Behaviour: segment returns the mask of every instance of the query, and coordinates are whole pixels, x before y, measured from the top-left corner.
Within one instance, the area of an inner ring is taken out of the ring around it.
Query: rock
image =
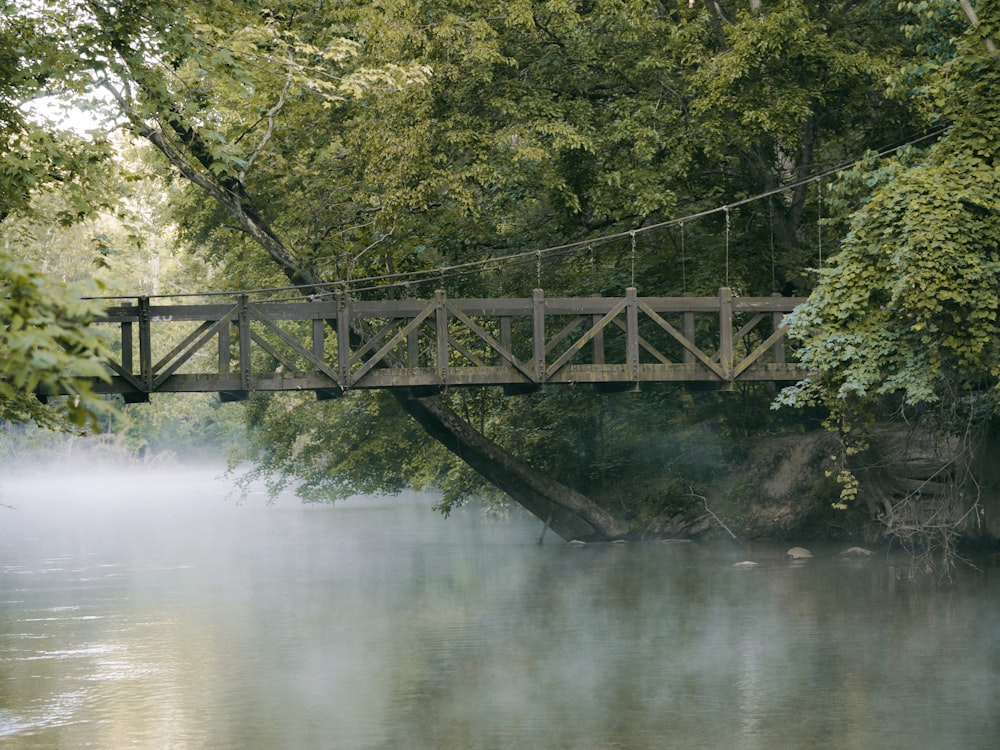
[[[786,556],[791,559],[795,560],[808,559],[813,557],[813,555],[809,550],[802,547],[793,547],[786,552]]]
[[[864,558],[873,556],[874,552],[865,548],[855,546],[844,550],[837,554],[837,557],[842,558]]]
[[[738,568],[755,568],[759,566],[759,563],[747,560],[745,561],[737,562],[731,567]]]
[[[586,545],[586,542],[577,539],[573,539],[568,541],[567,544],[571,546],[582,546]]]

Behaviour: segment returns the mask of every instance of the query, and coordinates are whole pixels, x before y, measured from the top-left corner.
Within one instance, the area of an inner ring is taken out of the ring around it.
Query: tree
[[[476,6],[445,0],[321,6],[304,10],[292,3],[272,3],[266,11],[229,1],[192,8],[135,0],[111,3],[84,2],[75,30],[82,58],[101,68],[132,130],[153,144],[192,187],[177,208],[182,231],[214,242],[218,259],[232,269],[235,284],[272,280],[276,270],[306,293],[324,294],[324,283],[501,255],[515,248],[581,240],[771,189],[839,156],[854,141],[900,132],[906,109],[886,105],[879,82],[895,58],[884,21],[859,2],[814,8],[792,0],[728,9],[719,4],[573,3],[523,2]],[[572,431],[571,421],[608,425],[597,397],[574,400],[581,415],[535,408],[544,396],[516,407],[480,394],[398,400],[395,404],[441,444],[567,537],[616,538],[628,533],[629,521],[589,498],[569,460],[546,461],[540,452],[515,458],[514,448],[559,444],[570,455],[575,441],[519,441],[519,429],[550,430],[539,414]],[[573,292],[615,291],[630,283],[627,242],[565,265],[453,279],[451,292],[514,293],[540,282]],[[733,248],[733,281],[750,291],[774,289],[761,273],[770,211],[737,214],[741,236],[758,238]],[[797,191],[777,206],[782,262],[791,274],[800,263],[810,194],[801,180]],[[677,280],[678,245],[666,237],[640,258],[646,292],[695,291]],[[701,252],[698,284],[713,291],[731,270],[717,237],[704,230],[687,238]],[[323,456],[321,451],[297,453],[286,430],[263,455],[282,471],[295,470],[295,457]],[[274,400],[273,411],[257,411],[264,430],[286,414],[283,400]],[[772,101],[786,105],[780,118],[766,116]],[[350,420],[354,405],[329,408]],[[358,411],[383,408],[381,396]],[[662,392],[640,396],[656,403]]]
[[[73,87],[76,65],[70,49],[48,33],[50,19],[16,11],[7,3],[2,3],[0,17],[0,240],[0,320],[5,321],[0,337],[0,418],[13,422],[33,421],[50,428],[69,429],[91,422],[102,406],[81,378],[105,376],[101,363],[106,350],[100,338],[85,327],[99,312],[98,304],[80,300],[81,290],[49,278],[13,254],[10,223],[16,218],[32,215],[47,194],[59,192],[58,211],[49,219],[67,225],[89,215],[109,199],[101,188],[108,151],[103,143],[80,138],[28,119],[22,106],[38,97],[64,92]],[[35,392],[67,393],[70,397],[47,406],[36,401]]]
[[[997,163],[1000,134],[1000,60],[993,42],[1000,20],[996,3],[979,3],[979,15],[964,3],[904,3],[914,18],[910,34],[935,41],[933,58],[899,76],[898,91],[918,101],[929,124],[943,128],[942,136],[924,148],[909,149],[889,158],[870,157],[845,176],[834,205],[846,217],[847,233],[810,300],[791,317],[792,334],[802,341],[801,359],[816,375],[782,394],[781,402],[798,405],[821,402],[831,411],[830,424],[843,433],[845,448],[841,466],[842,502],[852,501],[860,489],[848,460],[865,449],[864,423],[887,399],[911,421],[937,428],[952,444],[942,472],[960,486],[966,483],[976,437],[1000,407],[1000,354],[997,318],[1000,307],[1000,180]],[[920,530],[923,543],[945,534],[944,550],[980,500],[977,491],[948,507],[923,507],[902,533]],[[878,510],[889,530],[920,493],[919,489],[896,504],[887,503]]]

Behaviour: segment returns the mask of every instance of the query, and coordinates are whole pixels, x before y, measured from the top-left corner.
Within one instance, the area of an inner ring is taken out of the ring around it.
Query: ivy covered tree
[[[980,3],[978,12],[968,3],[918,2],[901,4],[910,15],[909,33],[928,46],[931,53],[918,67],[906,69],[894,78],[897,92],[917,102],[929,128],[941,128],[941,136],[928,145],[905,150],[892,157],[866,159],[845,176],[832,203],[847,227],[832,265],[822,271],[813,296],[791,317],[792,335],[802,340],[801,359],[815,375],[781,395],[785,404],[821,403],[830,411],[830,425],[842,433],[844,449],[839,477],[843,487],[842,504],[853,500],[861,489],[850,459],[869,448],[865,428],[887,403],[909,422],[937,431],[946,448],[938,474],[953,486],[951,502],[920,503],[920,487],[900,498],[882,500],[876,511],[891,533],[908,541],[916,536],[925,548],[950,552],[956,534],[979,521],[980,497],[969,471],[984,430],[1000,408],[1000,202],[1000,98],[1000,58],[994,41],[1000,28],[1000,11],[995,3]]]

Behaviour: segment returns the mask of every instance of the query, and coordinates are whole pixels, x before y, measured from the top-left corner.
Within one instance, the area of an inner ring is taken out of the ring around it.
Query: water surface
[[[994,748],[1000,724],[1000,580],[992,569],[966,576],[953,589],[913,589],[890,561],[842,562],[825,549],[805,565],[785,562],[783,548],[654,543],[573,547],[554,540],[535,546],[541,523],[519,517],[499,521],[468,510],[445,520],[430,511],[431,497],[359,500],[336,506],[302,506],[289,498],[270,508],[260,496],[238,506],[213,472],[147,472],[125,483],[104,477],[6,479],[0,485],[0,528],[0,748],[302,748],[471,750],[493,748],[761,748]],[[750,557],[762,563],[756,570],[734,569],[732,563]]]

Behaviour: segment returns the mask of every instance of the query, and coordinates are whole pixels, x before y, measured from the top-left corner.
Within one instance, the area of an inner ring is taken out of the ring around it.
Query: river
[[[846,563],[826,548],[805,564],[785,561],[783,547],[659,542],[572,547],[551,536],[538,547],[539,522],[519,516],[500,520],[466,508],[446,520],[431,512],[428,496],[356,500],[333,506],[304,506],[288,498],[269,506],[259,494],[238,505],[214,471],[148,471],[127,475],[9,477],[0,482],[0,510],[0,748],[287,748],[461,750],[508,748],[543,750],[701,748],[778,750],[996,748],[1000,731],[1000,577],[994,568],[963,572],[955,587],[914,587],[886,556]],[[752,570],[731,567],[748,556],[762,564]]]

